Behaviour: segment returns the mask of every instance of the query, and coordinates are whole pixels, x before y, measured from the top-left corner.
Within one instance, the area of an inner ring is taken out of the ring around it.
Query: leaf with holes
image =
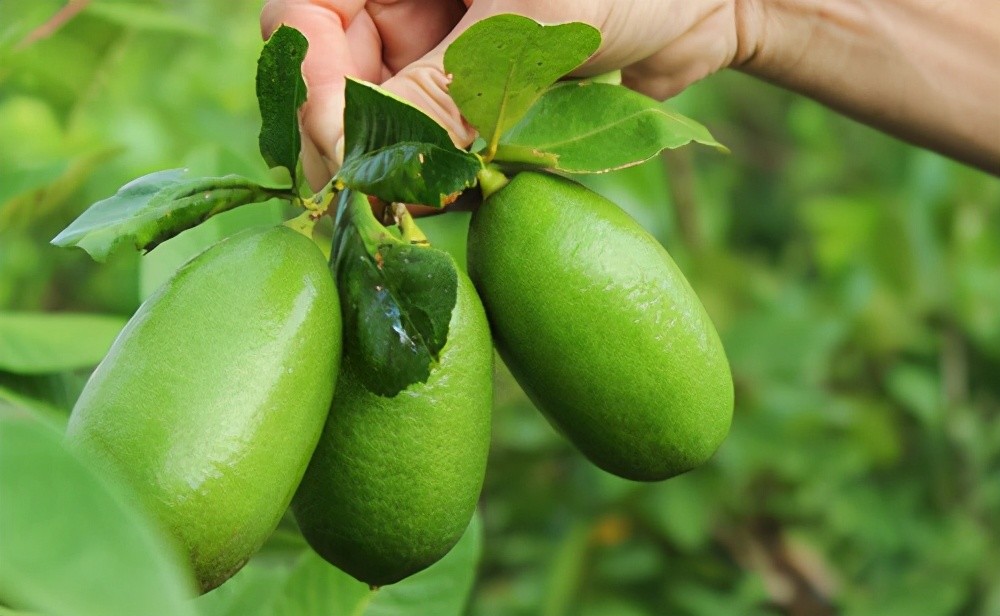
[[[259,58],[256,80],[256,90],[262,121],[259,142],[261,155],[270,167],[283,167],[287,169],[293,182],[297,185],[296,167],[301,145],[297,111],[306,100],[307,90],[301,71],[301,65],[308,47],[308,42],[299,31],[283,25],[272,34],[263,48]]]
[[[383,396],[394,396],[413,383],[426,381],[446,342],[451,315],[457,299],[458,276],[454,260],[445,252],[426,246],[414,246],[396,239],[385,230],[380,232],[371,229],[383,229],[372,216],[367,200],[362,194],[351,191],[344,197],[351,219],[336,238],[337,253],[334,262],[343,315],[344,349],[361,368],[358,372],[368,390]],[[352,222],[363,218],[361,230]]]

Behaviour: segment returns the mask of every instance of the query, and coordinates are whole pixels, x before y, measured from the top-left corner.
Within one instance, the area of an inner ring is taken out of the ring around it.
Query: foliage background
[[[621,204],[666,245],[702,298],[724,340],[738,388],[733,432],[709,466],[661,484],[636,484],[615,479],[588,465],[538,416],[506,371],[498,369],[494,443],[482,506],[483,550],[468,612],[476,615],[829,614],[932,615],[1000,613],[1000,303],[1000,181],[856,125],[811,102],[732,72],[699,83],[673,101],[674,107],[707,125],[733,152],[732,156],[693,146],[628,171],[587,180]],[[264,178],[255,148],[259,124],[252,82],[260,45],[256,2],[96,0],[53,34],[24,46],[17,43],[63,3],[39,0],[26,12],[20,0],[0,0],[0,312],[111,314],[124,320],[178,264],[219,237],[249,224],[281,220],[281,209],[269,204],[226,214],[142,257],[124,253],[101,267],[79,251],[55,249],[47,241],[88,206],[136,176],[158,169],[187,166],[206,174],[233,172]],[[88,369],[24,375],[0,371],[0,405],[64,422]],[[425,219],[431,239],[462,259],[466,214]],[[301,552],[302,544],[285,531],[278,551]],[[88,330],[53,344],[85,344]]]

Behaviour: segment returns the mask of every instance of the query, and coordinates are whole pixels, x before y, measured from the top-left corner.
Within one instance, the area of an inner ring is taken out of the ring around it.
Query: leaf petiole
[[[413,245],[429,246],[430,242],[426,236],[420,229],[416,223],[412,215],[404,204],[398,203],[393,203],[393,216],[399,228],[403,242]]]
[[[307,210],[294,218],[289,220],[285,221],[284,225],[289,228],[300,233],[308,238],[312,238],[314,228],[318,217],[314,217],[313,212]]]
[[[371,206],[366,195],[356,191],[350,191],[347,195],[346,203],[341,206],[345,208],[343,216],[347,224],[354,227],[365,246],[366,251],[374,258],[380,247],[391,243],[403,243],[391,234],[376,218],[372,211]]]
[[[490,164],[483,167],[477,174],[477,179],[484,199],[488,198],[493,194],[505,186],[509,182],[509,178],[494,164]]]

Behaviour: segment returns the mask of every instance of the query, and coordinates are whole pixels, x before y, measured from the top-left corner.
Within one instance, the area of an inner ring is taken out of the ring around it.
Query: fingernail
[[[340,137],[337,141],[334,148],[333,155],[336,161],[338,168],[343,162],[345,145],[344,141],[344,137]]]

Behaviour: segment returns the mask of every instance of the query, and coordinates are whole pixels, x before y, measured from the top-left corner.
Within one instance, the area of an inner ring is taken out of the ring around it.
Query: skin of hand
[[[745,0],[739,12],[741,40],[734,66],[748,73],[817,100],[856,119],[915,144],[926,147],[996,175],[1000,175],[1000,40],[1000,2],[993,0]]]
[[[594,74],[622,68],[623,84],[662,101],[721,68],[735,68],[808,96],[878,128],[996,174],[1000,172],[1000,73],[994,65],[1000,54],[1000,3],[995,0],[626,0],[375,0],[269,0],[261,13],[261,29],[266,38],[283,22],[302,31],[311,43],[303,68],[310,94],[300,116],[303,133],[303,165],[310,184],[319,189],[337,170],[343,155],[343,91],[345,74],[379,84],[417,105],[441,123],[459,146],[467,146],[475,136],[448,96],[442,56],[449,43],[473,23],[495,14],[518,13],[548,24],[579,20],[599,28],[603,46],[576,74]]]

